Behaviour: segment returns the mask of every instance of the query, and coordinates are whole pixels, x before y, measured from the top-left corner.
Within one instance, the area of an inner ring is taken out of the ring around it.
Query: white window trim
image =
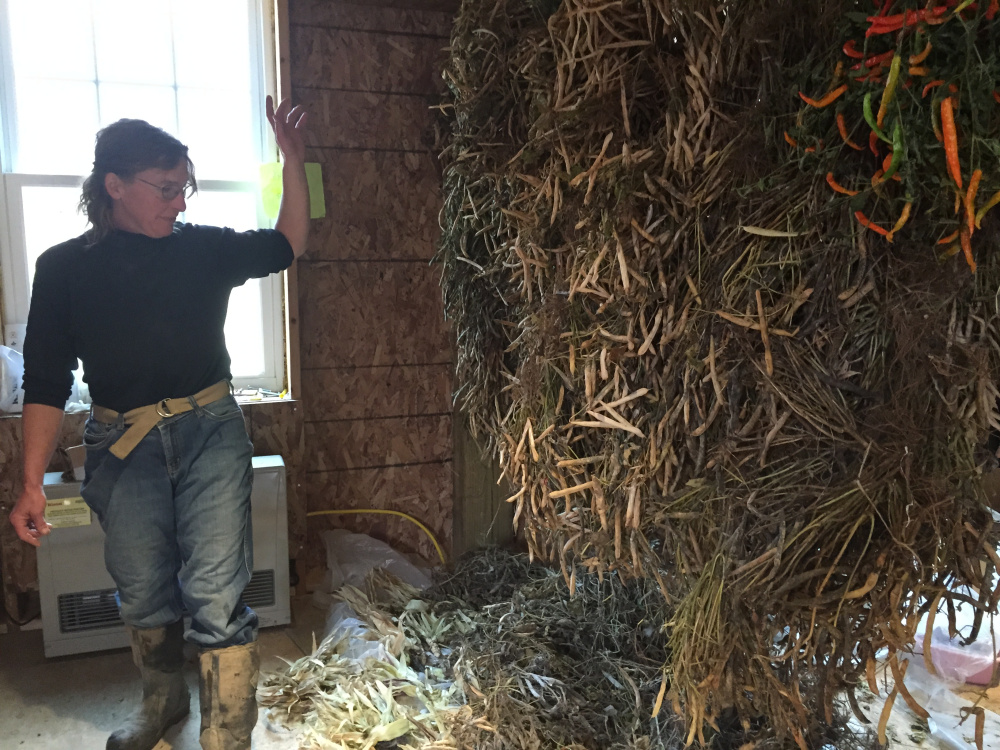
[[[30,299],[30,290],[29,286],[30,270],[27,265],[26,243],[26,232],[23,220],[22,188],[34,186],[51,187],[80,187],[83,179],[78,176],[13,174],[7,173],[2,175],[5,197],[3,209],[6,213],[8,233],[2,250],[3,270],[3,300],[6,325],[26,325]]]
[[[21,187],[34,185],[79,187],[82,183],[82,176],[50,175],[33,175],[8,172],[12,164],[16,116],[8,118],[8,127],[0,136],[0,213],[4,226],[0,234],[0,254],[2,285],[0,320],[4,342],[20,349],[30,301],[25,235],[21,207]],[[256,387],[277,392],[287,388],[284,291],[284,272],[260,279],[261,307],[264,324],[263,338],[265,371],[262,376],[233,378],[235,387]],[[262,110],[265,92],[274,91],[278,77],[276,47],[275,5],[267,0],[246,0],[248,8],[251,64],[258,74],[251,76],[251,96]],[[0,0],[0,111],[14,112],[13,71],[6,0]],[[258,194],[258,226],[273,226],[273,222],[264,216],[257,183],[216,180],[199,180],[199,189],[206,191],[225,189],[250,190]],[[277,159],[277,147],[266,117],[260,116],[255,134],[256,145],[265,159]]]

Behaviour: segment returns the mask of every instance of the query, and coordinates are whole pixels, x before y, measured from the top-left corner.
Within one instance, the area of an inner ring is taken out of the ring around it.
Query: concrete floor
[[[0,636],[0,750],[103,750],[108,736],[139,701],[138,674],[126,649],[46,659],[43,654],[42,629],[17,630],[14,626]],[[286,665],[281,658],[293,661],[313,651],[313,636],[322,640],[327,612],[313,605],[310,595],[292,598],[293,624],[260,630],[262,671],[278,671]],[[932,736],[902,700],[897,700],[887,729],[893,750],[974,750],[969,726],[951,730],[965,742],[946,742]],[[196,654],[192,652],[184,674],[192,692],[191,712],[188,718],[171,728],[154,750],[199,750],[199,715]],[[987,710],[985,748],[1000,748],[1000,687],[981,695],[963,691],[961,704],[980,702]],[[262,715],[253,735],[253,750],[298,750],[298,744],[291,736],[269,728]],[[861,692],[863,709],[876,723],[885,698]]]
[[[38,629],[19,630],[11,626],[7,633],[0,635],[0,746],[5,750],[99,750],[104,749],[107,737],[137,704],[140,693],[138,674],[127,649],[45,659],[43,652],[42,630]],[[312,605],[311,597],[296,597],[292,601],[293,621],[291,625],[261,629],[259,637],[263,671],[279,670],[285,665],[281,658],[293,661],[312,651],[313,634],[321,640],[327,612]],[[188,718],[171,728],[154,750],[198,750],[199,719],[197,657],[193,652],[184,673],[192,693],[191,712]],[[254,750],[295,750],[297,744],[290,737],[270,730],[262,719],[254,731],[253,744]]]

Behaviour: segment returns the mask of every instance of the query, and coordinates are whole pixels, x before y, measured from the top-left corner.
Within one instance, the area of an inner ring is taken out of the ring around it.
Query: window
[[[144,119],[175,135],[190,148],[200,191],[190,199],[182,221],[247,229],[270,225],[263,215],[258,186],[258,163],[273,160],[273,141],[263,111],[264,92],[273,89],[273,28],[261,0],[161,0],[151,3],[127,0],[0,0],[0,251],[2,264],[4,340],[16,349],[26,324],[35,259],[48,247],[84,232],[87,219],[77,211],[80,184],[91,168],[95,133],[123,116]],[[236,288],[230,301],[226,338],[236,385],[279,390],[284,382],[281,283],[277,275]]]

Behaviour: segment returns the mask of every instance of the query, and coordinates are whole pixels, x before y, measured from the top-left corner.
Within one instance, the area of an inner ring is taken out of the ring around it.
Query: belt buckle
[[[156,411],[159,416],[163,418],[166,418],[174,416],[174,413],[170,411],[167,405],[167,399],[164,399],[156,404]]]

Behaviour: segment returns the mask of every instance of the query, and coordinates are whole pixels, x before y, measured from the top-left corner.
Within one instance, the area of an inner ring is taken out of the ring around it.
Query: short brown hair
[[[97,242],[109,235],[115,229],[112,216],[113,202],[105,187],[106,174],[115,174],[124,180],[131,180],[138,172],[155,168],[167,170],[173,169],[183,161],[187,164],[190,184],[197,189],[194,172],[194,166],[188,155],[188,147],[167,132],[140,119],[121,119],[97,132],[93,170],[83,183],[80,208],[87,216],[92,226],[88,233],[91,242]]]

